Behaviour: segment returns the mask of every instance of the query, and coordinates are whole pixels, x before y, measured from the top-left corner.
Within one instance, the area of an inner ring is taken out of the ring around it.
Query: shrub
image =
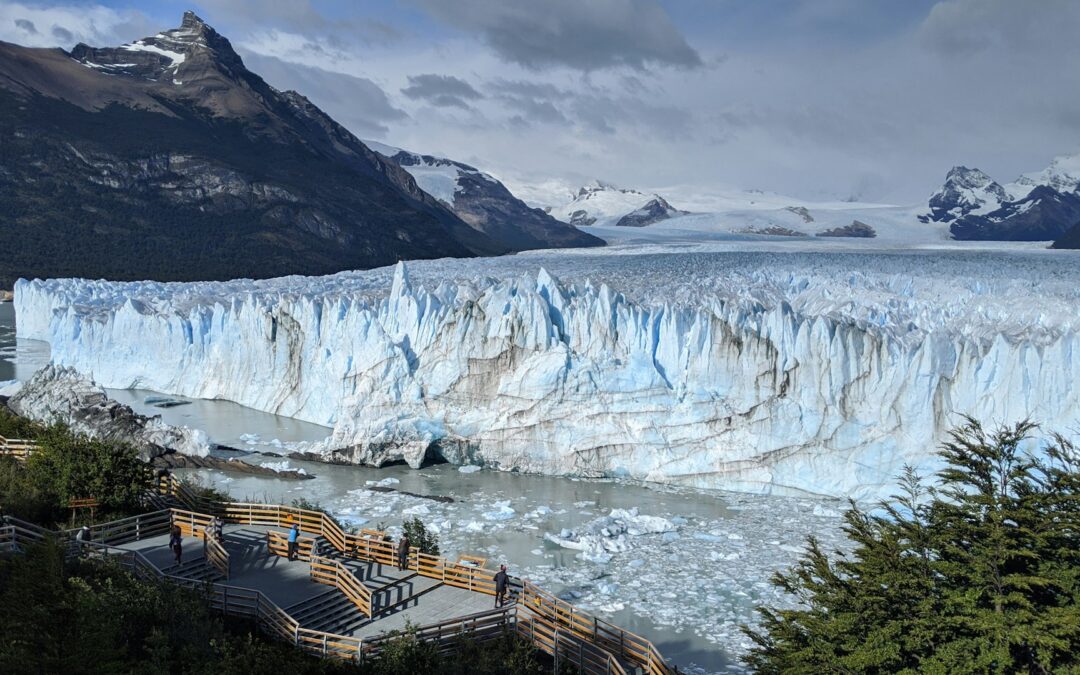
[[[30,480],[44,492],[55,496],[61,506],[66,505],[70,500],[91,497],[97,499],[103,508],[117,512],[135,512],[141,510],[142,495],[153,483],[153,472],[147,464],[140,459],[137,450],[128,445],[97,440],[72,432],[64,426],[51,426],[37,438],[40,447],[26,462]]]
[[[425,525],[417,516],[409,520],[404,522],[403,525],[404,534],[408,536],[410,545],[418,548],[421,553],[427,554],[435,556],[440,555],[440,548],[438,538],[436,534],[428,532]]]

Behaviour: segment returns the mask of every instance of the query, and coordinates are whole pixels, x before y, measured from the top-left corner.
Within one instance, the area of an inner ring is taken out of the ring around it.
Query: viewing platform
[[[14,551],[47,537],[59,537],[68,542],[71,555],[114,560],[142,579],[181,584],[206,593],[213,608],[228,615],[249,618],[264,632],[313,654],[362,662],[377,657],[385,645],[407,627],[421,640],[432,643],[446,655],[458,650],[464,640],[482,642],[513,634],[552,657],[556,667],[567,662],[586,674],[628,674],[667,675],[674,672],[650,641],[582,611],[525,580],[510,578],[505,606],[496,608],[494,570],[484,568],[486,559],[464,556],[456,561],[410,549],[405,569],[399,569],[395,542],[378,530],[347,532],[327,513],[287,506],[208,500],[167,474],[146,499],[159,510],[78,530],[51,531],[8,517],[0,528],[0,551]],[[179,565],[169,547],[171,530],[181,529],[182,557]],[[295,524],[300,532],[295,560],[287,557],[287,534]],[[213,523],[222,523],[221,538],[213,535]]]

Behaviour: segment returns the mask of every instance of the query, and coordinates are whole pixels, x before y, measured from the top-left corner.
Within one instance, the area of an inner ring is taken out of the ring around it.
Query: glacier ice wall
[[[863,272],[843,274],[811,265],[795,271],[741,270],[721,263],[672,289],[644,289],[655,280],[628,255],[617,279],[633,293],[619,293],[606,283],[559,281],[544,269],[452,280],[434,264],[423,267],[430,283],[416,283],[402,264],[394,270],[323,277],[199,284],[114,283],[73,280],[19,281],[15,289],[19,337],[48,340],[55,363],[77,368],[108,388],[140,387],[183,396],[228,399],[262,410],[334,426],[330,439],[312,450],[349,462],[378,464],[401,459],[417,467],[427,454],[535,473],[618,476],[733,490],[874,497],[889,494],[904,463],[931,470],[935,446],[964,413],[989,422],[1031,418],[1063,430],[1076,423],[1080,369],[1073,318],[1076,299],[1055,287],[1049,300],[1023,302],[1039,279],[927,278],[861,261]],[[560,263],[567,275],[589,258]]]

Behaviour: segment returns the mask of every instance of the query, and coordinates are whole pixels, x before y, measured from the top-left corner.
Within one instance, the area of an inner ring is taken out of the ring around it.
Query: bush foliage
[[[935,487],[928,487],[910,468],[903,477],[901,494],[872,514],[853,505],[845,515],[845,530],[852,543],[851,551],[830,556],[811,537],[806,555],[790,572],[777,574],[772,583],[799,599],[804,608],[791,610],[761,609],[762,631],[744,630],[756,644],[747,664],[761,673],[984,673],[989,672],[1080,673],[1080,455],[1069,441],[1056,435],[1036,451],[1024,443],[1035,427],[1025,422],[989,433],[970,418],[941,449],[944,464]]]
[[[417,516],[411,519],[403,522],[403,528],[404,534],[408,536],[409,540],[411,546],[418,548],[421,553],[437,556],[440,555],[440,547],[437,535],[427,530],[423,522]]]
[[[34,439],[40,446],[24,463],[5,457],[0,459],[0,507],[5,513],[48,526],[64,521],[69,503],[73,499],[94,498],[101,504],[97,519],[119,517],[143,511],[141,496],[153,483],[153,472],[131,446],[91,439],[60,425],[45,427],[30,423],[6,412],[0,412],[0,428],[18,431],[21,437]]]

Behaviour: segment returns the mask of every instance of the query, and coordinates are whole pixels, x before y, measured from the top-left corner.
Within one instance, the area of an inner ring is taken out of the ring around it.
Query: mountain
[[[955,167],[948,172],[944,186],[932,195],[929,202],[930,212],[920,216],[920,221],[949,223],[953,239],[968,240],[1044,241],[1059,239],[1080,217],[1080,155],[1056,157],[1048,168],[1040,172],[1021,175],[1016,181],[1002,186],[982,171],[961,166]]]
[[[453,160],[415,153],[372,141],[365,141],[369,147],[392,160],[408,172],[422,189],[450,208],[460,219],[498,243],[510,249],[519,250],[559,247],[602,246],[604,241],[554,218],[541,209],[532,208],[516,197],[496,178],[473,167]]]
[[[1022,199],[1004,204],[1001,208],[981,216],[969,215],[952,222],[950,229],[955,239],[968,240],[1044,241],[1058,239],[1080,219],[1080,193],[1074,192],[1062,193],[1047,185],[1039,185]]]
[[[594,181],[578,190],[569,203],[554,207],[549,211],[558,219],[576,226],[609,225],[644,226],[679,215],[688,213],[674,208],[659,195],[644,193],[636,190],[619,188],[600,181]],[[639,214],[623,222],[623,218],[635,213]]]
[[[33,49],[0,42],[0,251],[0,287],[9,287],[17,276],[184,280],[312,274],[385,265],[403,259],[499,254],[519,249],[504,232],[498,241],[471,226],[422,189],[405,169],[370,149],[301,94],[275,89],[246,68],[228,40],[189,11],[178,28],[116,48]]]
[[[929,201],[930,213],[923,217],[923,221],[948,222],[975,212],[985,212],[994,210],[1012,198],[1003,187],[982,171],[961,166],[952,168],[948,173],[943,187],[933,194]]]
[[[616,222],[616,226],[643,227],[680,215],[688,215],[687,211],[676,209],[660,196],[657,196],[641,207],[625,215]]]

